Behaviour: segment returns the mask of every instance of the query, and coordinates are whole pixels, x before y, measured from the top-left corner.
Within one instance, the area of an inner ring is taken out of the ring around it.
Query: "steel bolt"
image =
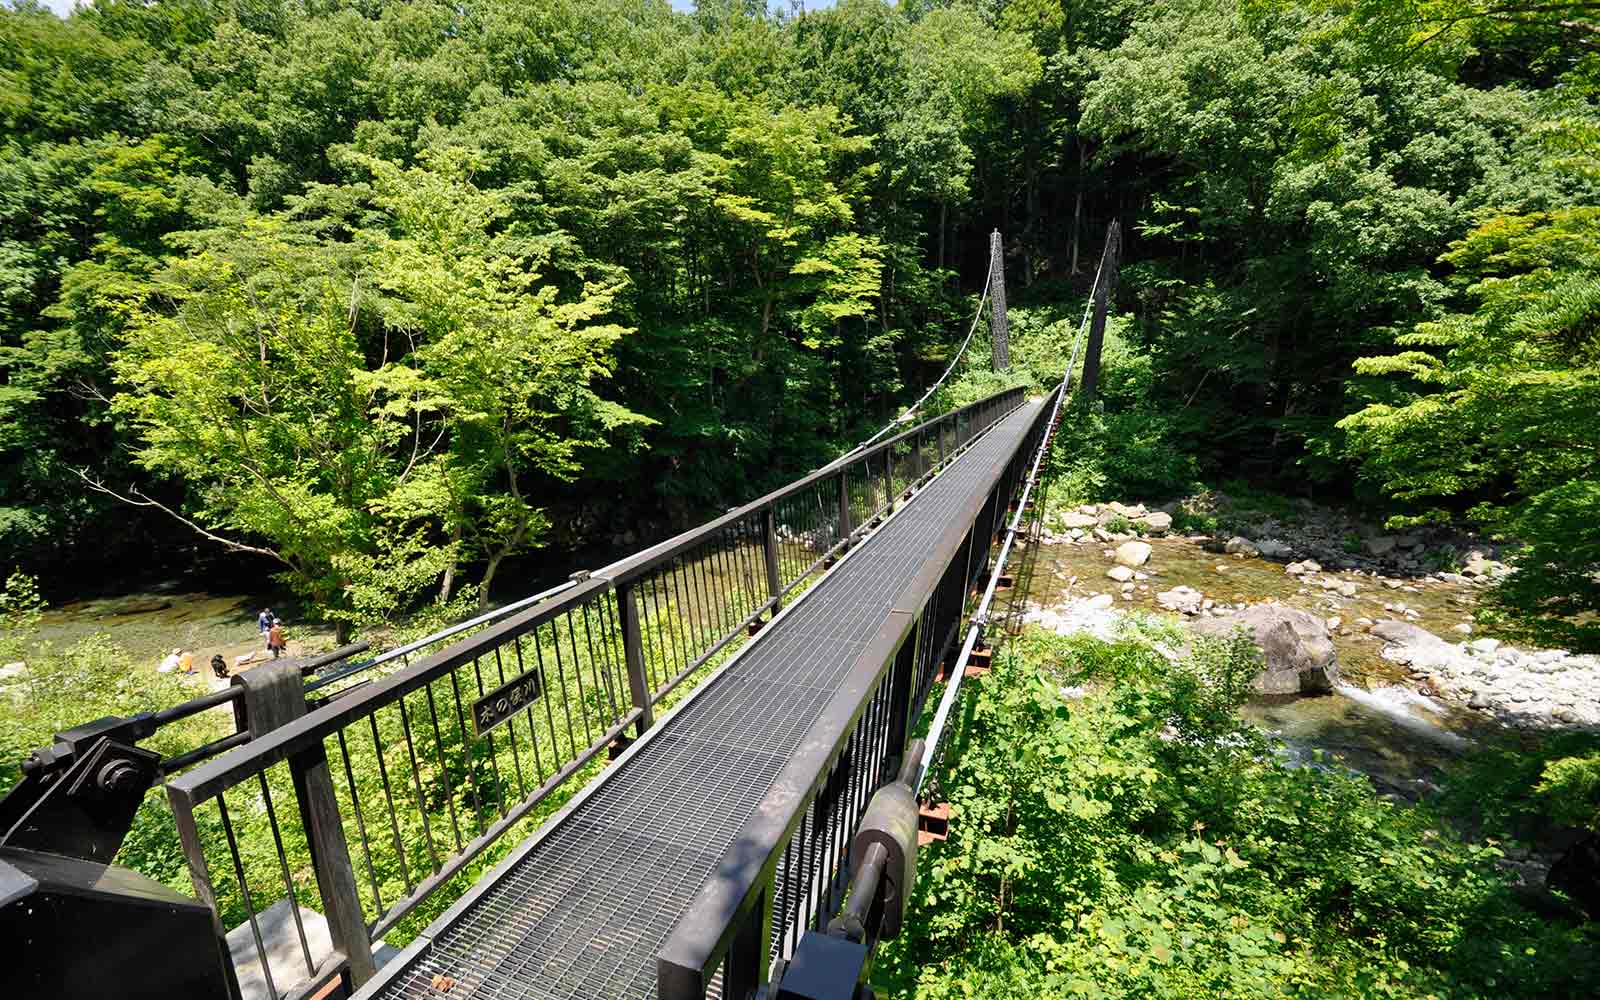
[[[138,788],[140,782],[140,772],[137,766],[127,760],[112,760],[101,767],[98,777],[98,784],[103,790],[115,792],[130,792]]]

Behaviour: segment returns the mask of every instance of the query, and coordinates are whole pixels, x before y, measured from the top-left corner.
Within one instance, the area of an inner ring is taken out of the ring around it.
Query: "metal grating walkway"
[[[776,621],[758,634],[731,665],[635,748],[633,756],[611,771],[559,823],[528,842],[439,922],[372,982],[362,996],[438,1000],[434,976],[453,978],[450,1000],[593,1000],[653,997],[656,985],[656,954],[857,656],[884,623],[894,601],[925,563],[928,541],[943,534],[969,497],[994,477],[1020,446],[1040,404],[1030,401],[1005,418]]]

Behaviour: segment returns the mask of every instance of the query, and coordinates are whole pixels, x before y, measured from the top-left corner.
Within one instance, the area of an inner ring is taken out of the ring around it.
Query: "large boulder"
[[[1147,543],[1140,541],[1130,541],[1122,544],[1115,550],[1115,561],[1121,565],[1136,568],[1144,565],[1148,561],[1153,548]]]
[[[1260,552],[1256,545],[1250,540],[1241,536],[1234,536],[1225,542],[1223,550],[1226,554],[1239,554],[1250,557],[1258,556]]]
[[[1363,544],[1367,553],[1375,557],[1386,555],[1395,549],[1397,541],[1394,537],[1380,536],[1367,539]]]
[[[1086,529],[1096,527],[1099,521],[1095,516],[1076,512],[1070,512],[1062,515],[1059,520],[1062,527],[1066,529]]]
[[[1253,686],[1258,693],[1271,695],[1328,693],[1339,680],[1335,649],[1324,620],[1307,612],[1277,604],[1256,604],[1235,615],[1203,620],[1192,626],[1198,634],[1225,638],[1237,629],[1244,629],[1262,650],[1265,663],[1263,671],[1255,678]]]
[[[1457,673],[1471,668],[1474,664],[1473,658],[1458,647],[1411,623],[1398,620],[1379,620],[1369,632],[1386,643],[1380,654],[1386,660],[1421,669]]]
[[[1148,531],[1154,535],[1164,535],[1171,529],[1173,521],[1172,515],[1165,512],[1157,511],[1145,515],[1142,520]]]
[[[1293,556],[1293,550],[1291,546],[1277,538],[1267,538],[1255,541],[1255,546],[1262,557],[1269,559],[1285,559]]]

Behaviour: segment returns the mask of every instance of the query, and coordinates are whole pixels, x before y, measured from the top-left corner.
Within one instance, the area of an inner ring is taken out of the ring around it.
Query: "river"
[[[1470,621],[1475,598],[1471,587],[1420,578],[1392,588],[1365,574],[1344,572],[1317,573],[1309,583],[1288,574],[1282,564],[1263,559],[1207,552],[1197,541],[1183,538],[1153,538],[1151,560],[1139,570],[1149,576],[1126,599],[1120,595],[1120,585],[1104,576],[1111,563],[1099,543],[1041,545],[1028,596],[1031,604],[1058,608],[1070,600],[1105,593],[1115,596],[1117,609],[1169,614],[1158,605],[1155,594],[1183,585],[1202,592],[1219,606],[1272,600],[1341,622],[1331,630],[1343,681],[1327,696],[1257,699],[1241,710],[1245,719],[1283,739],[1289,756],[1310,761],[1319,750],[1330,760],[1369,775],[1382,790],[1414,798],[1438,781],[1444,769],[1480,736],[1497,727],[1479,714],[1420,693],[1402,668],[1378,655],[1383,645],[1356,622],[1401,617],[1410,609],[1409,620],[1437,635],[1449,636],[1456,625]],[[1356,585],[1353,598],[1319,585],[1324,578]]]

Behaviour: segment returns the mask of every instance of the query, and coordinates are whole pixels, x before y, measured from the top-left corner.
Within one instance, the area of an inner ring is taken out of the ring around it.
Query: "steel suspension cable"
[[[1051,412],[1044,425],[1045,431],[1036,450],[1016,511],[1009,524],[980,603],[972,615],[959,656],[950,670],[950,677],[929,728],[922,759],[916,770],[912,787],[919,792],[941,749],[944,733],[952,710],[959,698],[961,683],[972,654],[988,622],[989,613],[1010,552],[1014,545],[1032,493],[1038,482],[1043,463],[1052,445],[1057,421],[1070,396],[1071,380],[1094,299],[1094,291],[1098,289],[1104,260],[1098,269],[1085,313],[1075,340],[1070,362],[1056,391]]]
[[[856,453],[868,447],[897,426],[910,420],[918,410],[947,380],[960,362],[972,340],[985,306],[988,302],[993,274],[993,258],[991,257],[980,300],[966,336],[956,354],[939,379],[899,416],[873,435],[853,448],[846,456]]]

